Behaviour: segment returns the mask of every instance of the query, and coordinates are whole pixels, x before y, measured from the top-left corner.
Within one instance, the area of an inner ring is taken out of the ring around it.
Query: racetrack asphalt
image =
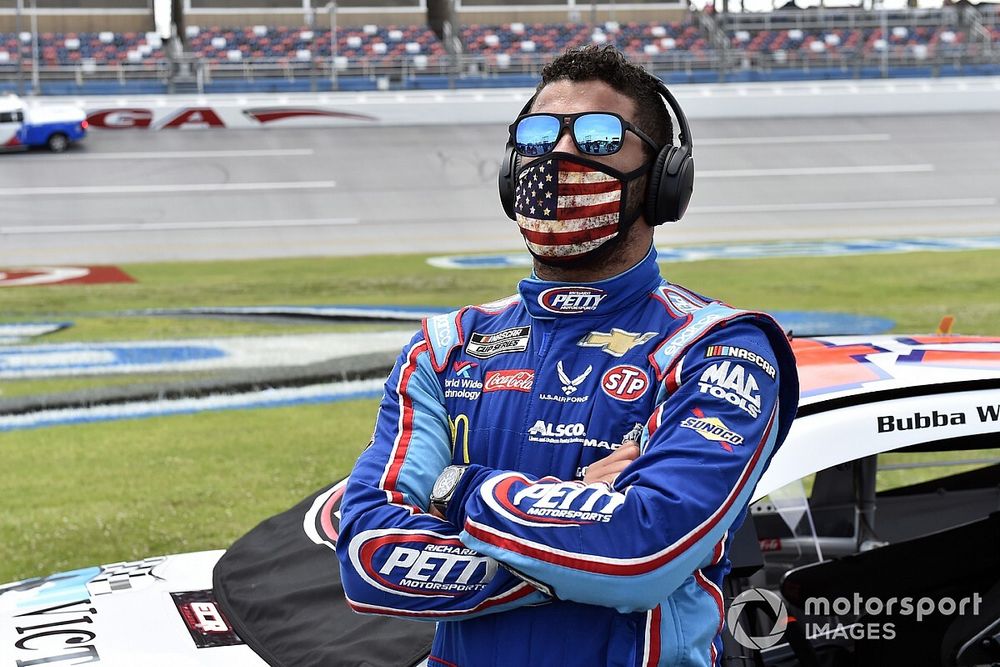
[[[271,128],[254,130],[92,131],[83,144],[60,156],[40,152],[0,155],[0,266],[420,252],[436,253],[522,249],[516,227],[501,212],[496,193],[497,168],[507,130],[498,124],[461,127]],[[694,200],[683,222],[657,231],[657,244],[829,238],[982,235],[1000,233],[1000,134],[997,114],[959,114],[950,116],[900,116],[749,120],[704,120],[693,123],[698,174]]]

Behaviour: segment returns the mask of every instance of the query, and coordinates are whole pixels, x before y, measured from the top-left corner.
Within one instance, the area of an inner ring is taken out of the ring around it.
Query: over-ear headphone
[[[652,226],[680,220],[687,208],[693,191],[695,169],[690,128],[684,112],[666,85],[657,79],[656,88],[677,120],[679,145],[668,144],[661,148],[650,169],[645,210],[645,221]],[[498,185],[500,200],[504,211],[509,218],[516,220],[514,209],[515,191],[515,176],[518,164],[518,156],[509,136],[499,170]],[[536,96],[532,96],[517,115],[528,114]]]

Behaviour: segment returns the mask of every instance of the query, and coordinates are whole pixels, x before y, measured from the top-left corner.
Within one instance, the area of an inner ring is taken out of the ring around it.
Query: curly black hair
[[[536,89],[536,94],[552,82],[563,80],[578,82],[600,80],[633,101],[637,111],[636,125],[647,134],[661,147],[673,143],[673,124],[662,97],[658,90],[658,80],[639,66],[627,60],[624,54],[611,45],[589,45],[570,49],[542,68],[541,80]]]

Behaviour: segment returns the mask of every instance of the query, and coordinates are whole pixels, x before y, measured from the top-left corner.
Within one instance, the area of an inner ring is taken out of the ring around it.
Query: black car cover
[[[335,544],[343,482],[326,488],[305,499],[293,508],[264,521],[233,544],[216,564],[213,576],[214,593],[222,610],[241,639],[272,667],[326,667],[337,666],[406,667],[418,663],[428,655],[435,627],[433,623],[357,614],[346,604],[337,559],[332,550]]]

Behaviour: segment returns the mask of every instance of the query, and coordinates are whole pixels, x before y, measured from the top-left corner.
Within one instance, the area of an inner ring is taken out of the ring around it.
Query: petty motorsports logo
[[[351,560],[361,565],[361,574],[371,584],[381,590],[409,595],[454,596],[466,594],[480,590],[492,580],[497,570],[497,562],[489,557],[482,556],[464,546],[459,540],[428,531],[408,531],[404,533],[393,533],[387,530],[370,530],[360,534],[351,541],[349,548]]]
[[[544,290],[538,297],[538,303],[547,311],[560,314],[576,314],[595,311],[601,302],[607,297],[607,293],[601,289],[579,286],[581,287],[557,287]]]

